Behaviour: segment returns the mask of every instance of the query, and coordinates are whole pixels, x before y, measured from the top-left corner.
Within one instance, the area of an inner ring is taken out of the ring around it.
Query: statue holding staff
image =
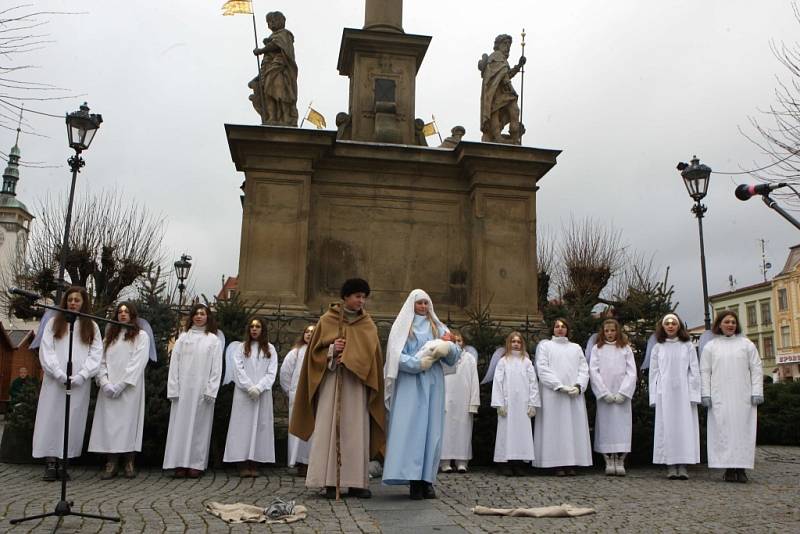
[[[272,33],[263,40],[264,47],[254,49],[253,53],[257,56],[263,56],[261,63],[259,75],[247,84],[254,91],[250,98],[256,111],[261,115],[263,125],[297,126],[298,114],[296,105],[297,99],[297,80],[298,70],[295,58],[293,34],[285,28],[286,17],[279,11],[266,14],[267,24]]]
[[[480,110],[481,115],[480,128],[483,134],[482,141],[515,144],[521,144],[521,135],[520,110],[518,104],[519,97],[512,85],[511,80],[522,68],[527,60],[523,55],[515,67],[511,68],[508,62],[512,40],[511,35],[501,34],[496,37],[494,43],[494,50],[490,55],[484,54],[477,64],[482,77],[481,103]],[[509,135],[500,134],[507,124],[509,129]]]

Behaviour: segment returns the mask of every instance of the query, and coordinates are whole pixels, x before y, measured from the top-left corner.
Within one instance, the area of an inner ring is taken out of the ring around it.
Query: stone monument
[[[482,79],[480,115],[480,128],[483,134],[482,141],[516,144],[521,144],[521,136],[524,132],[521,127],[518,100],[519,98],[510,80],[521,70],[525,63],[526,59],[523,55],[515,67],[511,68],[508,63],[512,38],[509,34],[501,34],[496,37],[494,43],[494,51],[490,54],[484,54],[478,64],[478,68],[481,73]],[[501,133],[507,124],[509,128],[509,134],[505,135]]]
[[[356,276],[367,278],[372,288],[368,309],[377,319],[394,317],[411,288],[423,288],[431,295],[442,318],[465,319],[467,310],[491,302],[492,317],[512,325],[541,318],[537,305],[536,202],[537,181],[555,165],[559,151],[514,145],[463,141],[463,129],[455,130],[444,148],[418,146],[415,134],[415,80],[432,37],[405,33],[402,24],[403,0],[366,0],[364,28],[343,30],[338,61],[339,72],[350,79],[349,107],[336,117],[337,131],[226,124],[231,159],[245,176],[238,287],[243,298],[264,303],[265,314],[278,309],[292,317],[312,317],[337,298],[342,280]]]

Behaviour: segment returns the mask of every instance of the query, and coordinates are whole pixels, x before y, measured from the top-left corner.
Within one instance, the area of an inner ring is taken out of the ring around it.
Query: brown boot
[[[101,480],[108,480],[116,477],[118,472],[118,454],[108,454],[106,463],[103,471],[101,475]]]
[[[250,476],[256,479],[259,475],[259,465],[258,463],[253,461],[249,461],[249,468]]]
[[[307,464],[298,463],[297,466],[297,476],[305,478],[307,475]]]
[[[137,473],[134,466],[135,452],[125,454],[124,473],[125,478],[131,479],[136,477]]]

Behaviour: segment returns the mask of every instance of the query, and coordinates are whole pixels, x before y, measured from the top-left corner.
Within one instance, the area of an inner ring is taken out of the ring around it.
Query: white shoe
[[[605,464],[606,462],[605,473],[608,476],[612,476],[616,474],[616,456],[613,454],[604,454]]]
[[[624,465],[626,454],[624,453],[615,458],[615,476],[626,476],[626,471]],[[616,456],[615,454],[611,456]]]
[[[467,471],[467,462],[465,461],[457,461],[456,464],[456,469],[458,473],[466,473]]]
[[[688,480],[689,476],[685,465],[679,465],[677,469],[677,478],[681,480]]]
[[[678,478],[678,474],[677,467],[674,465],[669,465],[667,469],[667,478],[671,480],[677,479]]]
[[[449,473],[453,471],[450,462],[446,462],[448,463],[441,463],[440,466],[440,471],[443,473]]]

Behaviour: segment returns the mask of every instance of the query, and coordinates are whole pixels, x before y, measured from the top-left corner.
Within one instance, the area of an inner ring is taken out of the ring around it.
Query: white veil
[[[433,304],[429,296],[424,290],[414,289],[408,296],[393,324],[388,339],[384,372],[385,404],[387,409],[390,408],[394,385],[398,373],[400,357],[407,340],[414,316],[414,303],[425,298],[429,303],[429,314],[436,324],[446,327],[435,314]]]

